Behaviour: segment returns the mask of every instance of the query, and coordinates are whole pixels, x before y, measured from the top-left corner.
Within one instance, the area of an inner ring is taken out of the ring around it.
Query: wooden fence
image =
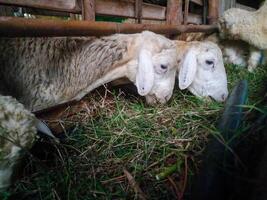
[[[218,17],[218,0],[167,0],[167,7],[145,3],[141,0],[137,0],[133,1],[129,0],[48,0],[0,0],[0,5],[13,6],[35,9],[43,9],[38,13],[51,15],[51,13],[61,13],[61,15],[81,14],[83,19],[87,23],[70,21],[64,22],[57,22],[41,20],[32,20],[26,21],[21,19],[1,17],[0,20],[0,36],[7,36],[10,32],[12,37],[17,36],[60,36],[64,35],[79,36],[79,31],[82,29],[87,31],[80,32],[82,36],[94,32],[98,35],[104,35],[108,33],[121,32],[130,33],[139,32],[142,30],[150,30],[159,33],[166,33],[175,34],[185,32],[198,32],[215,31],[216,27],[213,25],[216,21]],[[113,31],[102,31],[103,27],[100,26],[100,22],[92,23],[86,28],[88,21],[95,21],[95,15],[106,16],[112,16],[130,18],[134,18],[138,24],[132,25],[116,25],[113,23],[106,23]],[[194,14],[189,12],[189,4],[195,4],[202,8],[202,14]],[[158,25],[146,25],[142,24],[142,20],[151,20],[164,22],[166,26]],[[55,22],[61,27],[69,25],[69,29],[55,29],[54,26]],[[35,29],[36,35],[29,30],[35,26],[39,28]],[[206,21],[205,19],[207,19],[210,26],[204,25]],[[194,24],[198,26],[186,27],[190,24]],[[115,26],[119,26],[119,28],[114,28]],[[23,26],[19,24],[23,22]]]

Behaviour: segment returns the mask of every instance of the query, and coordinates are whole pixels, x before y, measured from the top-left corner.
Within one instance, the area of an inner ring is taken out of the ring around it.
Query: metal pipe
[[[140,32],[144,30],[149,30],[161,34],[171,34],[173,35],[186,32],[216,32],[219,28],[215,25],[178,25],[180,26],[173,25],[151,24],[132,24],[124,23],[102,22],[85,21],[65,20],[30,19],[11,17],[0,17],[0,37],[42,37],[65,36],[97,36],[108,35],[116,33],[136,33]]]

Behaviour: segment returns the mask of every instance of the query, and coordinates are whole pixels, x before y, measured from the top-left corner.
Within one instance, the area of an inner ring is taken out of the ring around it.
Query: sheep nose
[[[225,101],[227,97],[227,94],[224,93],[224,95],[223,93],[221,97],[223,101]]]

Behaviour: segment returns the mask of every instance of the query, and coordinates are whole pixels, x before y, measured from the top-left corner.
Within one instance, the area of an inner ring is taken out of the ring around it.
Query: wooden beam
[[[184,19],[183,24],[186,25],[187,25],[188,21],[189,7],[190,0],[185,0],[184,16]]]
[[[23,0],[25,1],[17,0],[0,0],[0,4],[25,7],[34,8],[51,10],[64,12],[80,14],[82,13],[82,6],[79,6],[75,0],[65,0],[67,1],[59,0],[35,0],[37,1],[31,0]],[[131,0],[127,1],[123,0],[118,0],[114,1],[108,0],[95,0],[95,12],[97,15],[120,16],[118,17],[134,18],[136,17],[135,12],[135,2]],[[152,4],[143,3],[142,10],[142,19],[155,20],[165,20],[166,7]],[[87,18],[93,18],[92,16]]]
[[[82,0],[82,14],[83,20],[88,20],[95,21],[95,0]]]
[[[143,0],[135,0],[135,16],[138,24],[139,23],[140,25],[142,18],[142,8]]]
[[[0,17],[0,37],[39,37],[46,36],[44,37],[55,36],[95,36],[108,35],[116,33],[136,33],[140,32],[144,30],[149,30],[161,34],[177,34],[185,32],[213,32],[218,30],[216,25],[211,26],[205,25],[196,25],[186,26],[182,25],[178,26],[174,25],[150,24],[130,24],[124,23],[102,22],[85,21],[65,20],[54,20],[34,19],[30,19],[11,17]]]
[[[208,20],[209,24],[214,24],[218,21],[219,15],[219,0],[209,0],[208,4],[209,8],[209,13]]]
[[[29,7],[43,9],[69,12],[73,13],[77,13],[81,12],[81,10],[77,4],[76,0],[0,0],[0,4],[7,5],[18,6],[25,7]]]
[[[167,24],[175,25],[179,25],[182,24],[183,19],[182,10],[182,0],[168,0],[167,3],[167,7],[166,20]]]
[[[24,1],[18,0],[0,0],[0,4],[7,5],[26,7],[33,8],[44,9],[56,11],[72,13],[81,14],[83,9],[77,4],[75,0],[65,0],[67,1],[59,0],[22,0]],[[136,18],[135,11],[135,3],[131,0],[127,1],[123,0],[115,0],[117,1],[109,0],[95,0],[95,13],[98,15],[117,16],[129,18]],[[152,4],[143,3],[142,10],[142,19],[155,20],[165,20],[166,7],[156,5]]]
[[[96,13],[99,15],[118,16],[130,18],[134,18],[136,17],[135,10],[135,2],[131,1],[127,1],[119,0],[115,1],[109,0],[97,0],[96,3]],[[143,3],[142,10],[142,19],[155,20],[165,20],[166,7],[151,4]]]

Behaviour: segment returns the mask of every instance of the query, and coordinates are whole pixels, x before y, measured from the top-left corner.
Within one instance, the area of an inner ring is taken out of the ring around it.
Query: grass
[[[13,195],[13,199],[25,197],[29,199],[55,200],[62,199],[70,200],[79,199],[137,199],[141,197],[136,194],[139,187],[148,199],[174,199],[183,195],[187,195],[185,191],[185,184],[190,184],[193,176],[196,172],[200,162],[197,158],[202,153],[209,136],[216,132],[216,124],[222,112],[223,104],[210,101],[209,102],[196,98],[188,92],[176,90],[170,103],[164,106],[152,107],[145,105],[141,99],[136,97],[129,97],[122,92],[110,92],[106,95],[96,92],[86,100],[97,109],[96,115],[92,116],[85,112],[77,114],[82,122],[74,124],[75,128],[68,132],[68,137],[60,144],[55,144],[46,140],[40,140],[32,150],[32,156],[27,157],[21,178],[8,192],[0,194],[0,199],[6,199]],[[254,74],[235,66],[229,65],[227,69],[229,85],[230,90],[240,79],[247,79],[249,83],[249,98],[248,103],[252,108],[258,104],[262,98],[261,92],[267,77],[267,67],[258,67]],[[156,180],[155,176],[177,163],[177,168],[174,173],[162,180]],[[125,174],[124,169],[131,174],[133,181]]]

